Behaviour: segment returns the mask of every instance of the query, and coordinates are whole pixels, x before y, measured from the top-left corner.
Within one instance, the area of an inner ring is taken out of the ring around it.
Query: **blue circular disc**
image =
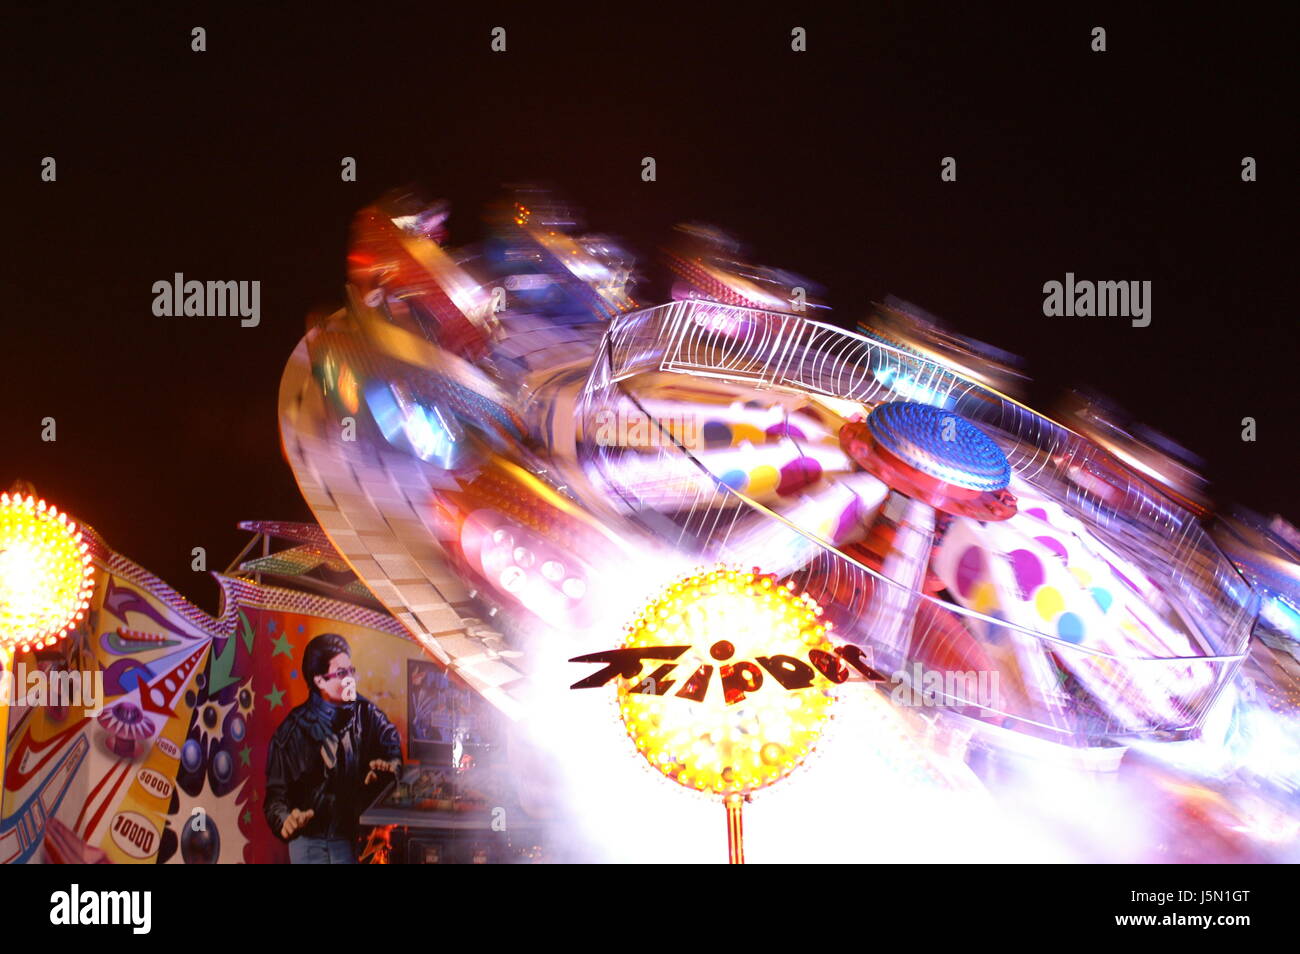
[[[211,765],[212,771],[217,780],[223,782],[228,780],[232,777],[234,770],[234,762],[232,757],[228,751],[224,750],[219,750],[213,757]]]
[[[182,747],[181,758],[181,762],[185,769],[190,772],[194,771],[200,766],[203,756],[203,751],[198,741],[188,738]]]
[[[1006,456],[993,440],[978,427],[963,417],[945,409],[912,402],[890,402],[876,407],[867,417],[867,425],[873,437],[881,446],[921,472],[953,485],[982,492],[997,491],[1006,488],[1010,481],[1011,469]]]

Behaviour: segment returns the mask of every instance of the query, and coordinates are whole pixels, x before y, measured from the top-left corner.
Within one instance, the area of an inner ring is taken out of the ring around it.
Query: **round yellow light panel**
[[[811,752],[832,712],[835,685],[809,663],[810,656],[828,659],[832,650],[820,607],[809,597],[760,574],[720,566],[688,575],[671,585],[627,626],[624,648],[690,646],[666,672],[656,660],[648,660],[641,677],[618,680],[618,700],[623,721],[638,750],[654,768],[685,787],[721,795],[750,793],[788,776]]]
[[[30,496],[0,493],[0,649],[27,651],[56,644],[86,614],[93,591],[93,568],[87,545],[75,523],[44,501]]]

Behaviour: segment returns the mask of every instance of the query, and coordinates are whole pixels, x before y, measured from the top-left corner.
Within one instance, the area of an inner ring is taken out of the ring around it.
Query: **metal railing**
[[[829,610],[841,638],[870,649],[880,670],[907,672],[912,663],[932,661],[942,644],[968,637],[999,675],[1000,691],[993,701],[948,693],[947,704],[981,718],[1051,737],[1081,741],[1138,734],[1188,732],[1198,725],[1247,652],[1258,597],[1209,539],[1192,514],[1125,469],[1108,451],[1022,405],[961,376],[940,364],[861,335],[797,316],[689,300],[647,309],[613,319],[577,405],[579,426],[589,434],[599,413],[646,413],[637,401],[636,378],[665,372],[715,379],[731,385],[852,401],[868,408],[884,401],[909,400],[944,407],[978,424],[1001,446],[1018,478],[1065,508],[1096,538],[1142,570],[1155,585],[1194,651],[1181,655],[1120,654],[1068,641],[908,588],[720,481],[691,451],[671,441],[634,452],[653,466],[657,454],[667,474],[695,466],[700,476],[668,512],[620,477],[619,461],[632,451],[587,442],[580,453],[625,512],[671,545],[709,560],[761,565],[791,580]],[[1086,478],[1088,474],[1104,475],[1104,493]]]

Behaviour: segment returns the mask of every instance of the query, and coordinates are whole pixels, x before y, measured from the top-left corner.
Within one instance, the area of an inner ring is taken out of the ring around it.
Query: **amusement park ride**
[[[324,535],[315,544],[356,587],[331,595],[388,615],[447,676],[516,727],[594,733],[613,724],[627,759],[725,806],[731,860],[743,860],[741,806],[776,785],[827,801],[822,761],[859,759],[849,743],[821,744],[842,721],[889,727],[934,788],[998,799],[1039,769],[1135,787],[1161,833],[1150,842],[1204,860],[1273,860],[1294,855],[1299,828],[1297,696],[1300,574],[1294,530],[1213,513],[1191,470],[1170,450],[1087,401],[1052,419],[1018,401],[1024,376],[1011,355],[954,333],[913,305],[889,298],[852,332],[832,323],[812,281],[749,263],[737,242],[707,226],[685,226],[665,254],[672,299],[655,305],[637,297],[644,276],[630,251],[608,236],[582,234],[577,213],[545,190],[522,190],[492,211],[488,240],[473,249],[448,246],[447,206],[395,195],[361,211],[353,227],[345,308],[316,319],[288,361],[279,391],[283,451]],[[6,645],[57,640],[87,598],[73,595],[74,553],[60,573],[59,613],[3,620]],[[1187,819],[1221,834],[1211,847],[1187,847]],[[7,502],[5,512],[35,528],[33,504]],[[561,776],[584,758],[568,750],[552,761]]]

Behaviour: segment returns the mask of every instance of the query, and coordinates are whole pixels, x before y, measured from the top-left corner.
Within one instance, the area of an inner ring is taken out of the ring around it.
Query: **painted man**
[[[313,638],[303,652],[302,673],[310,692],[309,699],[287,715],[272,737],[267,764],[267,792],[263,812],[273,832],[288,844],[291,863],[356,863],[355,844],[360,815],[376,792],[366,790],[384,774],[398,775],[402,764],[399,732],[377,706],[357,694],[356,677],[348,643],[339,635],[326,633]]]

